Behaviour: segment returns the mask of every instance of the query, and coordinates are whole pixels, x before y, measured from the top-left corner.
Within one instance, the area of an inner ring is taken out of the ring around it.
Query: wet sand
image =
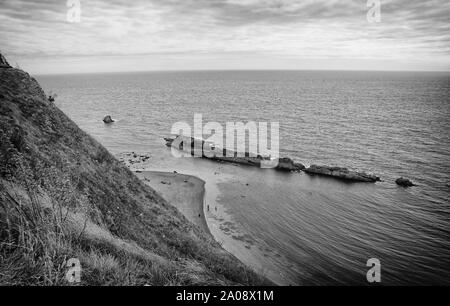
[[[211,235],[209,228],[208,228],[204,213],[205,182],[199,178],[194,176],[176,173],[153,171],[145,171],[141,172],[134,172],[138,177],[157,192],[172,205],[176,207],[189,221],[196,225],[201,229]]]

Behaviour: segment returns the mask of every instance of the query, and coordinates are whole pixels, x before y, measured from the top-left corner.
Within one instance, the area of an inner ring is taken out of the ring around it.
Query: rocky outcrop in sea
[[[310,167],[304,170],[308,174],[328,176],[344,180],[352,181],[365,182],[375,182],[380,181],[380,178],[377,176],[363,172],[358,172],[349,170],[348,168],[340,167],[321,166],[317,165],[311,165]]]
[[[399,178],[394,182],[398,185],[404,187],[411,187],[416,185],[410,180],[402,177]]]
[[[305,167],[303,164],[296,162],[295,163],[292,159],[285,157],[278,159],[278,164],[276,167],[277,170],[286,171],[301,171],[305,169]]]
[[[305,169],[305,167],[302,163],[294,162],[291,158],[283,157],[276,159],[271,159],[270,157],[254,154],[247,152],[237,152],[216,147],[212,144],[200,139],[179,135],[175,137],[165,137],[166,144],[168,147],[172,147],[192,155],[199,151],[199,157],[214,160],[220,162],[227,162],[265,168],[274,168],[277,170],[292,172],[290,171],[301,171]]]
[[[103,122],[106,124],[112,123],[115,121],[110,117],[112,116],[108,115],[103,118]]]

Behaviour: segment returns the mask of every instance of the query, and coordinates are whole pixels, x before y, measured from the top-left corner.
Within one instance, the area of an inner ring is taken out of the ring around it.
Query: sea
[[[142,170],[175,171],[200,177],[206,182],[205,215],[213,236],[227,250],[256,271],[280,285],[373,285],[369,281],[373,271],[370,259],[376,259],[379,263],[381,285],[450,285],[450,72],[290,71],[184,71],[179,72],[149,72],[55,75],[41,75],[35,76],[47,93],[57,93],[56,104],[76,123],[117,156],[125,152],[148,154],[152,157],[140,166]],[[202,114],[203,123],[218,122],[225,127],[227,122],[278,122],[280,155],[289,157],[308,166],[314,164],[346,167],[375,174],[383,180],[376,183],[352,183],[300,173],[288,173],[186,157],[176,157],[163,139],[177,122],[184,122],[193,127],[195,114]],[[395,180],[400,177],[410,178],[417,186],[405,188],[396,185]],[[111,115],[115,122],[107,126],[101,121],[105,115]]]

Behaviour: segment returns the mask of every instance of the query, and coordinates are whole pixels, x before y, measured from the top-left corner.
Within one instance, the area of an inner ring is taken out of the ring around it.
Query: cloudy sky
[[[450,0],[417,1],[411,0],[381,0],[381,22],[370,23],[367,18],[367,0],[138,0],[81,0],[81,23],[71,23],[67,21],[67,0],[0,0],[0,51],[5,54],[11,63],[36,74],[51,73],[158,70],[226,69],[325,69],[370,70],[450,70]]]

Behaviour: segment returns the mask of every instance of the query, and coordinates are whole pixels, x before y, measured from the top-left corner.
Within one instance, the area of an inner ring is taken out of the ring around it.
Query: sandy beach
[[[199,178],[194,176],[177,173],[153,171],[144,171],[142,172],[135,172],[138,177],[157,192],[172,205],[176,207],[189,221],[196,225],[201,229],[211,235],[210,231],[207,225],[204,213],[204,208],[205,182]]]
[[[284,262],[283,258],[268,251],[268,246],[261,240],[256,241],[241,224],[237,223],[229,212],[227,202],[232,201],[253,208],[252,190],[257,194],[258,186],[252,183],[251,178],[239,180],[248,171],[256,175],[259,170],[252,167],[243,169],[232,164],[223,164],[200,159],[176,160],[158,159],[145,153],[139,152],[123,153],[118,156],[142,181],[151,187],[170,203],[178,209],[187,219],[212,236],[224,249],[232,254],[258,274],[266,277],[276,284],[281,285],[294,283],[280,274],[280,267],[273,264],[272,258]],[[227,188],[231,183],[234,190],[230,192],[239,196],[228,198],[224,203],[223,198],[229,193],[223,194],[220,189]],[[149,160],[145,156],[150,156]]]

